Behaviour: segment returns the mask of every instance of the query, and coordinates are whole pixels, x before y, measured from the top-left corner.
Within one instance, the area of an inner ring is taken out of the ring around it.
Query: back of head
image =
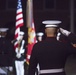
[[[49,35],[56,35],[57,34],[58,28],[46,28],[45,31],[46,34]]]

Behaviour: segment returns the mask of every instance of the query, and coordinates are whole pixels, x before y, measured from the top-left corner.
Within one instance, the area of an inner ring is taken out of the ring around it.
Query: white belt
[[[62,67],[61,69],[53,69],[41,70],[40,69],[39,74],[51,73],[56,73],[63,72],[64,71]]]

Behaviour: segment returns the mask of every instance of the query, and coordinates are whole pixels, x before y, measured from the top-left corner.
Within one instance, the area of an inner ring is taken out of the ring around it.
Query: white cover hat
[[[8,29],[9,28],[0,28],[0,32],[6,32]]]
[[[45,20],[47,21],[42,21],[43,24],[45,24],[45,27],[59,27],[58,23],[59,25],[61,22],[62,21],[54,20]]]
[[[36,36],[43,36],[45,34],[41,32],[40,32],[36,34],[38,35]]]

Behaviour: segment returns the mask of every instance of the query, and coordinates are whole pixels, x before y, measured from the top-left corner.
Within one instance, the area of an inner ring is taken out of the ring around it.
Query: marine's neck
[[[47,35],[47,37],[56,37],[56,35]]]

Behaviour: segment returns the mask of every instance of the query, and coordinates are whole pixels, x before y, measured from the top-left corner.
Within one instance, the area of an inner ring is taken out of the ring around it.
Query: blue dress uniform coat
[[[72,33],[70,33],[68,37],[68,39],[69,39],[71,43],[76,44],[76,35]]]
[[[35,75],[35,70],[38,63],[39,63],[40,69],[41,70],[56,69],[64,68],[65,66],[66,61],[68,56],[72,54],[76,53],[76,50],[72,47],[73,46],[67,43],[64,43],[60,41],[57,41],[56,38],[52,37],[53,38],[49,37],[45,39],[45,40],[35,44],[33,48],[29,64],[28,75]],[[66,75],[64,70],[63,72],[55,73],[50,73],[40,74],[43,75]]]
[[[1,37],[0,40],[0,67],[3,66],[1,67],[5,66],[3,67],[8,66],[12,66],[13,64],[14,52],[14,50],[12,49],[14,49],[12,44],[11,44],[10,40],[5,39],[7,38]]]

